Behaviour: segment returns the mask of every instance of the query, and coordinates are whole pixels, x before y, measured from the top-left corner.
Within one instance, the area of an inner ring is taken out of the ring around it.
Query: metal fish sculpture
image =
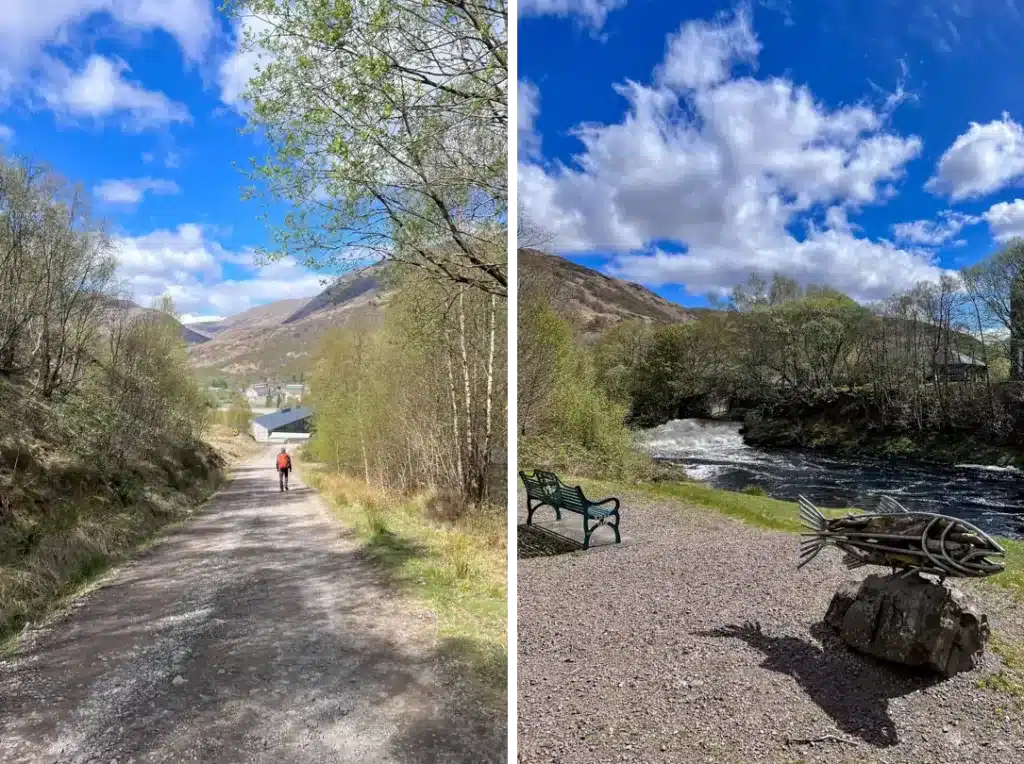
[[[828,519],[804,497],[799,496],[800,519],[809,532],[802,533],[798,570],[809,562],[827,545],[834,545],[845,552],[843,560],[848,570],[868,565],[889,566],[895,571],[903,568],[908,576],[914,572],[934,574],[943,580],[947,577],[982,577],[997,574],[1004,570],[1004,564],[987,558],[1005,556],[1005,551],[994,539],[975,526],[961,519],[932,513],[910,512],[890,497],[882,497],[876,512]]]

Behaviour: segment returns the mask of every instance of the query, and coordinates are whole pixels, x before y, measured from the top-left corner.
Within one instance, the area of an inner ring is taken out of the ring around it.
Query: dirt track
[[[281,762],[493,762],[507,757],[504,718],[498,722],[444,677],[445,648],[434,636],[429,617],[393,591],[326,512],[316,494],[293,477],[291,492],[280,494],[270,451],[237,467],[230,482],[199,515],[78,603],[69,619],[31,636],[17,657],[0,665],[0,761],[7,762]]]

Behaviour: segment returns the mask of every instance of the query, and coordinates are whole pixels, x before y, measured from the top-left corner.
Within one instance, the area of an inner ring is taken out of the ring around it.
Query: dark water
[[[992,533],[1017,538],[1024,537],[1024,473],[1015,469],[969,465],[945,467],[915,463],[893,463],[825,455],[804,451],[762,449],[745,445],[739,433],[739,423],[687,419],[676,420],[644,432],[643,441],[652,456],[685,466],[688,476],[717,488],[740,490],[751,485],[759,486],[771,497],[794,501],[800,493],[820,506],[873,508],[882,494],[890,495],[910,510],[937,512],[961,517]]]

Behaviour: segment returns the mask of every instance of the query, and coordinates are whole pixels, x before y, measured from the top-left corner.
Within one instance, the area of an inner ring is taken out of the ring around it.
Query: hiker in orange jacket
[[[290,457],[283,447],[277,457],[276,464],[277,470],[279,474],[280,490],[285,491],[289,490],[288,485],[288,475],[292,468],[292,463]]]

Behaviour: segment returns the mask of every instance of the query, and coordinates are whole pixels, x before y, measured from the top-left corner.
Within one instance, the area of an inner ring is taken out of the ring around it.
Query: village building
[[[312,433],[313,417],[314,411],[310,407],[284,408],[283,410],[252,419],[251,429],[253,438],[258,442],[284,442],[308,440]]]

